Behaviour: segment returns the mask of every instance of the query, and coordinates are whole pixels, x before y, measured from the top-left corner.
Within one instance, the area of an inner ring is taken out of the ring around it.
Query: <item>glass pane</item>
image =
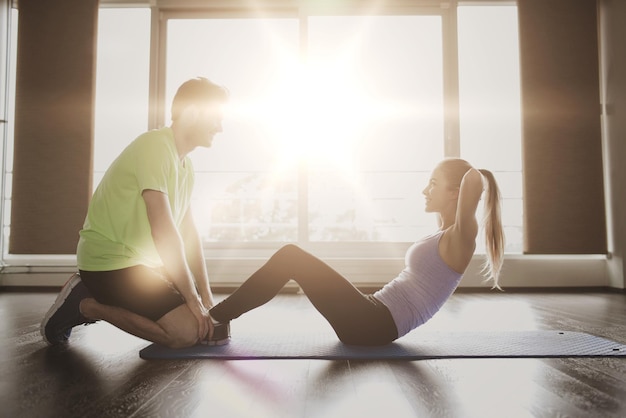
[[[262,241],[297,241],[298,198],[298,165],[285,164],[284,138],[277,134],[286,120],[282,111],[292,103],[277,101],[287,79],[291,81],[299,60],[299,32],[297,19],[279,18],[263,19],[168,19],[166,103],[170,103],[179,85],[192,77],[203,76],[227,87],[231,95],[222,133],[217,135],[211,149],[196,150],[191,155],[197,175],[193,206],[196,221],[205,242]],[[166,116],[169,121],[169,108]]]
[[[267,173],[239,172],[199,172],[196,176],[194,211],[202,210],[200,217],[195,213],[196,226],[208,240],[220,242],[265,241],[293,241],[297,234],[297,185],[294,178],[268,182]]]
[[[3,112],[2,118],[6,117],[7,123],[4,125],[0,124],[0,129],[2,129],[6,135],[5,142],[6,152],[3,156],[5,160],[5,172],[2,204],[4,216],[2,220],[2,248],[5,256],[8,251],[8,244],[10,235],[11,215],[12,181],[14,146],[15,97],[16,93],[17,59],[18,29],[18,22],[19,14],[17,8],[11,8],[9,17],[10,21],[10,27],[7,56],[8,62],[6,81],[7,96],[3,96],[0,101],[7,97],[6,108]]]
[[[431,230],[435,224],[432,216],[424,213],[421,192],[433,167],[443,156],[443,83],[441,21],[440,16],[333,16],[309,18],[307,67],[312,85],[317,86],[308,100],[319,104],[315,119],[307,125],[306,140],[310,142],[306,159],[309,169],[309,237],[311,241],[412,241],[426,230]]]
[[[7,88],[8,94],[8,99],[6,113],[7,117],[6,132],[7,137],[6,144],[6,148],[5,169],[7,173],[11,173],[13,169],[14,137],[15,105],[17,69],[18,22],[19,24],[19,11],[12,7],[10,19],[11,30],[9,35],[10,39],[8,55],[9,62],[8,73],[8,84]],[[4,206],[10,206],[10,203]]]
[[[507,244],[506,251],[520,253],[523,248],[522,236],[523,226],[521,136],[520,85],[517,17],[517,8],[513,6],[467,6],[458,8],[458,20],[461,156],[477,167],[490,169],[497,178],[504,198],[502,216],[506,232]],[[485,251],[480,246],[479,251]]]
[[[150,34],[150,9],[106,8],[99,10],[95,118],[94,183],[94,189],[111,163],[132,140],[148,128],[148,105]]]

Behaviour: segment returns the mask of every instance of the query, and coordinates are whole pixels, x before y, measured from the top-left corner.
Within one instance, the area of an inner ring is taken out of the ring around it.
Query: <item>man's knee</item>
[[[198,343],[198,338],[197,334],[175,335],[168,335],[167,347],[174,349],[186,348],[194,345]]]
[[[184,304],[167,314],[157,322],[163,330],[165,334],[165,345],[171,348],[182,348],[195,345],[198,341],[198,327],[196,319],[185,305]]]
[[[170,348],[176,349],[188,347],[192,346],[198,343],[198,332],[197,327],[192,327],[187,324],[179,326],[170,326],[166,327],[162,327],[165,332],[165,338],[164,345]]]

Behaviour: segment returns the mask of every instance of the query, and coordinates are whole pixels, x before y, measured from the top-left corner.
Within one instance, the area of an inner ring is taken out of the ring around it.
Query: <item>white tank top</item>
[[[428,321],[442,306],[455,290],[463,275],[455,271],[444,262],[439,254],[438,245],[444,231],[427,236],[409,247],[405,256],[405,267],[399,275],[377,292],[373,296],[384,304],[390,311],[398,330],[398,338]]]

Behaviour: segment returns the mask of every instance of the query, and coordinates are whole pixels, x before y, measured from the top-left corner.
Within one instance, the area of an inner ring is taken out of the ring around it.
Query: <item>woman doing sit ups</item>
[[[499,288],[498,281],[503,259],[504,239],[500,216],[500,193],[493,174],[487,170],[473,168],[468,162],[460,159],[445,159],[436,166],[427,185],[422,192],[425,197],[425,211],[439,214],[439,230],[419,240],[410,246],[405,256],[406,267],[392,280],[374,294],[364,294],[341,275],[321,260],[295,245],[287,245],[278,250],[273,256],[232,294],[209,311],[213,320],[224,324],[269,301],[292,279],[296,281],[314,306],[327,320],[341,341],[347,344],[368,346],[388,344],[428,321],[442,306],[455,290],[474,254],[479,226],[476,217],[477,208],[484,191],[484,224],[486,244],[486,273],[495,288]]]

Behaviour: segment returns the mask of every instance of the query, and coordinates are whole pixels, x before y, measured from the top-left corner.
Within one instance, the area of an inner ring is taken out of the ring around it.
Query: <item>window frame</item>
[[[448,157],[460,157],[459,98],[457,24],[457,7],[443,7],[450,2],[427,1],[423,2],[390,1],[376,8],[376,13],[372,13],[372,9],[355,2],[347,2],[328,7],[305,2],[299,7],[290,6],[270,5],[261,11],[251,10],[248,5],[232,5],[227,9],[218,6],[220,2],[211,2],[216,7],[204,7],[200,10],[181,6],[153,9],[151,69],[150,73],[149,130],[166,124],[167,109],[166,96],[166,80],[168,20],[173,19],[275,18],[298,18],[300,51],[306,51],[308,18],[320,16],[352,16],[379,15],[400,16],[404,15],[441,17],[443,88],[443,156]],[[371,258],[376,257],[401,257],[405,250],[407,242],[318,242],[308,240],[306,217],[298,216],[298,245],[323,257]],[[203,242],[206,257],[220,257],[232,255],[247,257],[266,256],[287,242]],[[306,175],[301,168],[299,183],[299,197],[306,193]],[[298,199],[298,214],[307,214],[308,199]],[[273,4],[283,2],[267,2]]]
[[[2,190],[2,197],[0,200],[0,221],[3,225],[0,229],[0,254],[4,255],[5,251],[4,226],[6,198],[4,193],[7,183],[6,157],[7,153],[7,143],[9,136],[9,122],[10,117],[9,112],[10,94],[10,66],[12,60],[11,53],[12,17],[11,18],[12,11],[9,0],[2,0],[0,3],[0,21],[4,30],[0,31],[0,139],[1,143],[0,154],[0,168],[2,171],[0,175],[0,186]]]
[[[330,16],[371,15],[374,6],[377,15],[428,15],[441,17],[442,39],[443,97],[444,111],[443,140],[445,157],[460,157],[460,142],[457,11],[457,7],[466,4],[475,4],[475,2],[433,0],[387,0],[383,7],[376,2],[346,0],[338,4],[320,4],[314,1],[265,0],[258,3],[260,9],[251,10],[249,2],[240,0],[100,0],[100,8],[146,8],[151,10],[150,41],[148,129],[153,129],[165,125],[165,84],[167,20],[174,18],[221,18],[294,17],[299,19],[301,43],[306,41],[307,17]],[[348,257],[352,258],[401,257],[406,247],[406,242],[321,242],[299,241],[300,246],[324,256]],[[205,254],[210,255],[221,255],[254,256],[269,254],[283,243],[279,242],[252,243],[248,242],[217,243],[205,243]],[[513,4],[517,2],[502,0],[490,0],[484,3],[498,5]]]

